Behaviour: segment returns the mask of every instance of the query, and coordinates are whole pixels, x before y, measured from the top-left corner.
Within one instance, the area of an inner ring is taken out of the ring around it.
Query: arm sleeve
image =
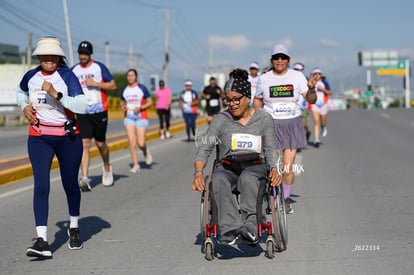
[[[78,79],[74,73],[69,69],[67,69],[61,74],[68,88],[68,96],[63,96],[60,101],[64,107],[75,113],[83,114],[87,112],[86,111],[88,106],[81,86]]]
[[[60,101],[64,107],[75,113],[81,114],[85,114],[88,106],[86,102],[86,99],[83,93],[74,97],[68,96],[64,96]]]
[[[20,83],[19,88],[16,95],[17,103],[21,110],[23,110],[29,103],[29,92],[28,83],[30,79],[35,73],[36,72],[35,70],[31,70],[24,75]]]
[[[24,91],[20,89],[17,91],[16,100],[17,98],[17,103],[21,110],[23,110],[29,103],[29,99],[28,92]]]

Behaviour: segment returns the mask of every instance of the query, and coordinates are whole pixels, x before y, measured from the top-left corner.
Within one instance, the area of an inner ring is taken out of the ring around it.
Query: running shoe
[[[29,257],[52,257],[52,253],[49,247],[49,244],[40,237],[32,239],[34,240],[33,246],[32,246],[26,249],[26,255]]]
[[[252,243],[256,243],[258,241],[258,237],[255,233],[251,233],[247,226],[243,225],[239,228],[238,232],[247,242]]]
[[[319,147],[321,143],[319,140],[315,140],[314,142],[314,146],[315,148],[319,148]]]
[[[161,140],[165,139],[165,138],[164,134],[161,134],[160,137]]]
[[[107,172],[103,166],[102,168],[103,172],[102,177],[102,184],[107,187],[112,186],[113,184],[113,179],[112,166],[110,166],[110,170],[108,171]]]
[[[238,235],[237,230],[232,230],[230,231],[225,233],[221,235],[218,241],[221,244],[230,245],[234,245],[237,243]]]
[[[68,229],[69,242],[68,245],[69,249],[74,250],[80,249],[83,248],[82,242],[80,236],[80,229],[78,228],[72,228]]]
[[[149,150],[147,149],[146,155],[144,155],[145,157],[145,161],[147,165],[151,165],[153,163],[153,159],[151,154]]]
[[[79,178],[79,182],[78,182],[80,190],[84,192],[91,191],[92,187],[91,189],[90,181],[91,181],[88,177],[82,176],[83,177]]]
[[[136,165],[134,165],[130,170],[131,173],[135,173],[140,172],[140,165],[138,164]]]
[[[171,135],[169,131],[166,131],[165,137],[167,138],[167,139],[171,137]]]
[[[289,214],[293,214],[294,212],[293,208],[292,207],[290,201],[289,203],[289,198],[288,198],[286,199],[285,200],[286,213]]]
[[[325,137],[327,136],[327,128],[325,127],[323,127],[322,136]]]

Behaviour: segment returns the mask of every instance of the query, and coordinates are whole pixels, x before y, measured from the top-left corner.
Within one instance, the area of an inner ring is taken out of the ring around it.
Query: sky
[[[125,72],[130,66],[137,68],[142,82],[150,86],[150,76],[157,73],[161,78],[164,59],[166,16],[169,12],[169,25],[168,50],[169,56],[167,85],[177,92],[183,89],[183,81],[188,78],[192,80],[194,89],[200,90],[204,84],[204,73],[219,72],[227,74],[235,67],[247,69],[252,60],[258,62],[261,67],[268,66],[272,49],[275,44],[281,43],[288,47],[291,58],[291,65],[295,62],[303,62],[307,74],[314,68],[319,67],[327,77],[334,93],[355,88],[366,89],[366,69],[371,69],[372,84],[399,90],[403,90],[403,79],[392,76],[377,76],[375,68],[358,67],[358,51],[397,51],[400,58],[414,60],[414,0],[364,0],[330,1],[324,0],[294,1],[261,0],[257,1],[223,0],[198,1],[194,0],[172,0],[168,1],[154,0],[67,0],[68,14],[74,59],[77,63],[77,46],[83,40],[89,40],[94,46],[94,59],[106,63],[113,74]],[[66,55],[70,57],[64,15],[63,0],[0,0],[0,43],[18,45],[21,51],[26,51],[28,32],[33,34],[33,48],[39,38],[48,35],[57,36],[61,41]],[[109,49],[107,56],[105,49]]]

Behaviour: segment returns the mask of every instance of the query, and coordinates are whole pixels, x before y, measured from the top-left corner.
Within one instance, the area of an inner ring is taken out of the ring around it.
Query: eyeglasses
[[[223,100],[226,105],[230,105],[228,104],[233,103],[237,105],[240,104],[241,99],[245,96],[243,95],[237,98],[230,98],[232,99],[225,97]]]
[[[284,54],[276,54],[272,56],[272,60],[277,60],[281,59],[284,60],[288,60],[289,58],[290,57]]]

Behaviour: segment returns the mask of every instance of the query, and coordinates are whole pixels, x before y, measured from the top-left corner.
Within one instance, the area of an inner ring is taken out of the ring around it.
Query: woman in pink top
[[[162,79],[159,82],[159,89],[155,91],[156,103],[156,108],[159,119],[160,131],[160,138],[162,139],[171,137],[171,135],[169,131],[170,125],[170,108],[172,97],[172,92],[170,88],[169,87],[165,87],[165,83]],[[164,125],[164,120],[165,122],[165,128]]]

